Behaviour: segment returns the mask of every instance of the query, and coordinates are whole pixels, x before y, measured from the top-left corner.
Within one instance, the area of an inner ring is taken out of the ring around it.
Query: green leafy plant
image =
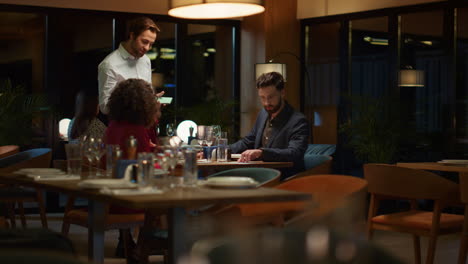
[[[341,125],[339,131],[347,136],[348,140],[348,144],[354,151],[357,157],[363,162],[380,163],[390,163],[394,161],[399,150],[399,145],[403,136],[401,124],[400,120],[401,116],[400,108],[396,100],[390,97],[374,98],[362,96],[349,96],[352,107],[352,118],[347,122]]]
[[[12,82],[8,79],[0,82],[0,145],[11,145],[11,144],[23,146],[31,143],[33,139],[33,121],[45,108],[46,104],[46,100],[45,96],[38,94],[28,94],[23,85],[17,85],[13,87]]]

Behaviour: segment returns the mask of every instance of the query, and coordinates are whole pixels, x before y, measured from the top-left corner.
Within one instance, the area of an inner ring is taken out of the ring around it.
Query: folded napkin
[[[157,189],[153,187],[143,187],[145,188],[127,189],[117,189],[101,188],[100,193],[111,195],[140,195],[157,194],[161,194],[164,192],[161,190]]]

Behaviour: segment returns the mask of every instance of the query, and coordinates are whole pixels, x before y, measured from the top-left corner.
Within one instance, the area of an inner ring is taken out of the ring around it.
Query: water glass
[[[217,157],[217,161],[220,162],[227,162],[227,145],[228,141],[227,138],[219,138],[218,140]]]
[[[76,144],[70,143],[65,145],[65,149],[67,158],[67,173],[70,175],[76,176],[80,176],[81,174],[81,162],[82,158],[81,153],[81,144]]]
[[[198,177],[197,162],[197,153],[195,150],[189,149],[184,152],[185,161],[183,178],[184,176],[184,185],[188,187],[191,187],[196,186]]]
[[[139,152],[137,158],[138,156],[138,171],[137,182],[140,187],[145,187],[149,185],[150,180],[154,175],[154,160],[155,158],[153,153],[141,152]]]
[[[122,150],[120,149],[120,145],[112,145],[110,144],[106,146],[106,175],[108,178],[112,178],[112,177],[117,160],[121,159],[122,157]]]

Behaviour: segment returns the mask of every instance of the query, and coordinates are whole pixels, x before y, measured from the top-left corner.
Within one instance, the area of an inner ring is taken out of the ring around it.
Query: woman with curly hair
[[[126,155],[126,141],[132,136],[137,139],[137,152],[150,152],[155,148],[156,136],[154,129],[155,122],[160,116],[160,104],[155,100],[155,96],[150,84],[143,80],[139,79],[128,79],[119,83],[111,95],[108,102],[110,122],[105,134],[105,140],[107,144],[119,144],[124,151],[124,155]]]

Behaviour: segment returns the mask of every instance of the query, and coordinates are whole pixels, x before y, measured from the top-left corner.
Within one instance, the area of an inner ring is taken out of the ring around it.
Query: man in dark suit
[[[247,136],[230,146],[232,153],[241,153],[240,162],[247,162],[252,160],[275,161],[290,161],[294,163],[294,167],[282,169],[282,180],[304,170],[304,154],[307,148],[310,131],[309,122],[303,114],[294,110],[285,100],[284,80],[281,74],[274,72],[269,72],[261,75],[256,82],[259,97],[264,108],[258,114],[254,127]]]

